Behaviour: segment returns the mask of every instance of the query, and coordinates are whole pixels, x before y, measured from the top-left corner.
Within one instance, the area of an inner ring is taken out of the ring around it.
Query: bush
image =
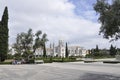
[[[120,60],[120,55],[116,55],[115,58],[116,56],[116,60]]]
[[[76,58],[63,58],[63,62],[72,62],[76,61]]]
[[[72,62],[76,61],[76,58],[57,58],[59,59],[55,58],[57,59],[53,59],[53,62]]]
[[[76,61],[76,58],[75,57],[65,58],[56,57],[54,58],[51,57],[47,58],[37,58],[34,60],[43,60],[45,64],[46,63],[59,62],[72,62]]]
[[[108,63],[115,64],[120,63],[120,61],[103,61],[103,63]]]
[[[63,62],[62,59],[63,58],[53,58],[53,62]]]
[[[75,60],[76,60],[76,57],[71,57],[68,59]]]
[[[12,62],[0,62],[0,65],[5,65],[12,64]]]
[[[52,58],[45,58],[43,59],[44,63],[52,63]]]
[[[31,59],[29,60],[28,61],[29,64],[34,64],[35,62],[35,60],[33,59]]]
[[[97,61],[84,61],[84,63],[90,63],[95,62]]]
[[[43,60],[43,58],[39,57],[40,58],[35,58],[35,60]]]
[[[110,58],[114,56],[110,56],[108,53],[100,51],[101,52],[91,53],[86,55],[85,57],[88,58],[93,58],[97,59],[106,58]]]

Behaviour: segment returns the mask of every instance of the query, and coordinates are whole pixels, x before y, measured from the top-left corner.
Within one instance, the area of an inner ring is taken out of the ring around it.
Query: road
[[[94,63],[88,63],[76,62],[73,62],[69,63],[55,63],[47,64],[25,65],[0,65],[0,80],[120,80],[120,64],[110,64]]]

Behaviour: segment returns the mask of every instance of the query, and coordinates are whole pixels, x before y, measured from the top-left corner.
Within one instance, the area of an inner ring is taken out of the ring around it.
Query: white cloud
[[[96,44],[103,45],[101,48],[106,47],[108,46],[104,44],[107,43],[108,45],[108,41],[107,40],[103,40],[102,37],[100,37],[98,36],[99,28],[100,25],[97,23],[92,22],[94,21],[90,21],[87,19],[82,18],[82,16],[80,16],[78,17],[74,12],[74,10],[76,6],[66,0],[1,0],[0,3],[1,3],[4,5],[0,5],[0,10],[4,8],[5,5],[8,5],[10,18],[9,20],[10,36],[10,43],[13,43],[15,39],[16,34],[20,32],[26,31],[30,28],[31,28],[35,31],[34,32],[38,30],[42,30],[42,31],[47,33],[48,34],[48,38],[50,42],[58,41],[61,37],[72,44],[77,44],[77,43],[86,48],[90,48],[95,47]],[[90,13],[94,13],[89,11],[84,15],[90,16],[91,19],[93,15]],[[0,13],[1,16],[3,14],[1,13]]]

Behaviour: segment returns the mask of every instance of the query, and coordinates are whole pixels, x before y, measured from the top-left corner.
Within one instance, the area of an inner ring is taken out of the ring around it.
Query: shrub
[[[72,62],[76,61],[76,58],[60,58],[56,59],[53,59],[53,62]]]
[[[28,63],[31,64],[35,63],[34,59],[29,59]]]
[[[84,63],[90,63],[95,62],[97,61],[84,61]]]
[[[115,64],[120,63],[120,61],[103,61],[103,63],[108,63]]]
[[[35,58],[35,60],[43,60],[43,58],[39,57],[40,58]]]
[[[0,65],[3,65],[12,64],[12,62],[0,62]]]
[[[52,63],[52,59],[50,58],[44,58],[43,61],[44,59],[44,63]]]
[[[116,55],[115,58],[116,56],[116,60],[120,60],[120,55]]]

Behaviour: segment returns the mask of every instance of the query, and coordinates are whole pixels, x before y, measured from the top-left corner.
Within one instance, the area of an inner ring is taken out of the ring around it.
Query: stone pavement
[[[75,63],[57,63],[45,64],[29,65],[0,65],[0,80],[120,80],[120,64],[104,64],[94,63],[90,63],[86,64],[78,62],[73,62]]]

